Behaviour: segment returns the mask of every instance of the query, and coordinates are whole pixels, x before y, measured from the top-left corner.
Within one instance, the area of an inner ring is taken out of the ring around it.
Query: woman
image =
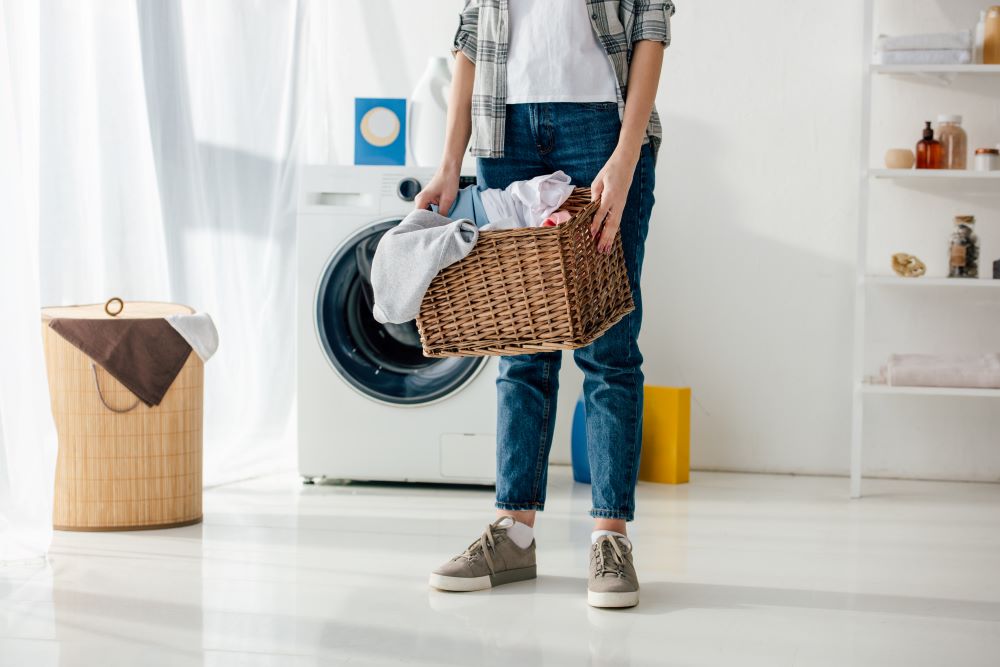
[[[446,145],[438,173],[416,199],[418,209],[433,203],[448,212],[456,196],[462,157],[471,136],[470,152],[477,157],[477,176],[481,187],[505,188],[512,182],[562,170],[578,185],[589,185],[601,202],[591,230],[600,252],[610,252],[620,232],[636,310],[588,347],[576,351],[574,357],[583,374],[594,517],[587,602],[597,607],[623,607],[637,605],[639,584],[632,562],[632,546],[626,535],[626,522],[632,520],[641,441],[643,388],[642,359],[637,343],[642,311],[640,278],[644,247],[653,200],[654,168],[661,131],[654,101],[674,6],[668,0],[466,0],[453,46],[456,59],[449,105]],[[470,591],[535,577],[534,521],[545,500],[547,462],[553,434],[560,352],[502,357],[497,385],[498,405],[496,519],[470,548],[431,573],[431,586],[445,590]]]

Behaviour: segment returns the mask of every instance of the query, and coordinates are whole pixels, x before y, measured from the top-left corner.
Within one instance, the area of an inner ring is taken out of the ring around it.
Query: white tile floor
[[[204,525],[173,530],[126,533],[57,533],[48,567],[0,569],[0,662],[1,666],[302,665],[332,664],[509,665],[907,665],[1000,665],[1000,485],[872,481],[862,501],[848,501],[844,479],[701,473],[687,487],[639,486],[640,520],[632,526],[643,589],[640,607],[625,611],[594,611],[585,605],[589,488],[571,483],[567,468],[553,468],[547,509],[538,525],[540,579],[481,593],[447,594],[427,589],[427,571],[471,542],[490,517],[491,491],[375,486],[303,487],[292,476],[262,479],[206,491]]]

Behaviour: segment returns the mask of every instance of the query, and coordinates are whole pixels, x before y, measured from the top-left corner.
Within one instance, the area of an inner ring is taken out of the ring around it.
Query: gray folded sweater
[[[379,242],[372,264],[371,277],[374,299],[373,315],[379,323],[404,323],[414,319],[419,313],[421,302],[431,282],[440,270],[464,258],[473,248],[478,238],[478,228],[473,221],[466,219],[452,220],[428,210],[414,210],[395,227],[386,232]]]

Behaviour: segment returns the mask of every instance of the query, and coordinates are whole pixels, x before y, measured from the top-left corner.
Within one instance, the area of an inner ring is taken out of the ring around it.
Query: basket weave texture
[[[634,309],[620,237],[616,236],[611,254],[599,254],[589,229],[600,201],[590,202],[590,188],[576,188],[562,208],[574,214],[571,220],[556,227],[539,227],[481,232],[475,248],[467,257],[439,272],[424,296],[417,321],[425,357],[512,355],[585,347]]]
[[[99,365],[93,368],[91,359],[47,325],[50,317],[105,317],[99,305],[43,309],[42,331],[52,411],[59,439],[56,472],[53,523],[57,530],[120,530],[169,527],[194,523],[202,518],[203,362],[193,350],[158,406],[148,407]],[[173,312],[194,312],[182,305],[127,303],[123,316],[164,316]],[[107,404],[117,409],[135,404],[135,408],[123,413],[112,412],[102,403],[97,384]]]

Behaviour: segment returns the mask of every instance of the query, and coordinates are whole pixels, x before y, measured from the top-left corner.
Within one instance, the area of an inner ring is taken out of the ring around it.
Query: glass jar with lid
[[[975,151],[974,169],[977,171],[983,172],[1000,170],[1000,149],[994,148],[980,148]]]
[[[975,216],[956,216],[954,220],[955,225],[950,238],[949,249],[949,278],[978,278],[979,240],[975,232]]]
[[[942,145],[943,159],[942,169],[967,169],[967,155],[968,151],[966,131],[961,127],[962,115],[943,114],[938,116],[938,139]]]

